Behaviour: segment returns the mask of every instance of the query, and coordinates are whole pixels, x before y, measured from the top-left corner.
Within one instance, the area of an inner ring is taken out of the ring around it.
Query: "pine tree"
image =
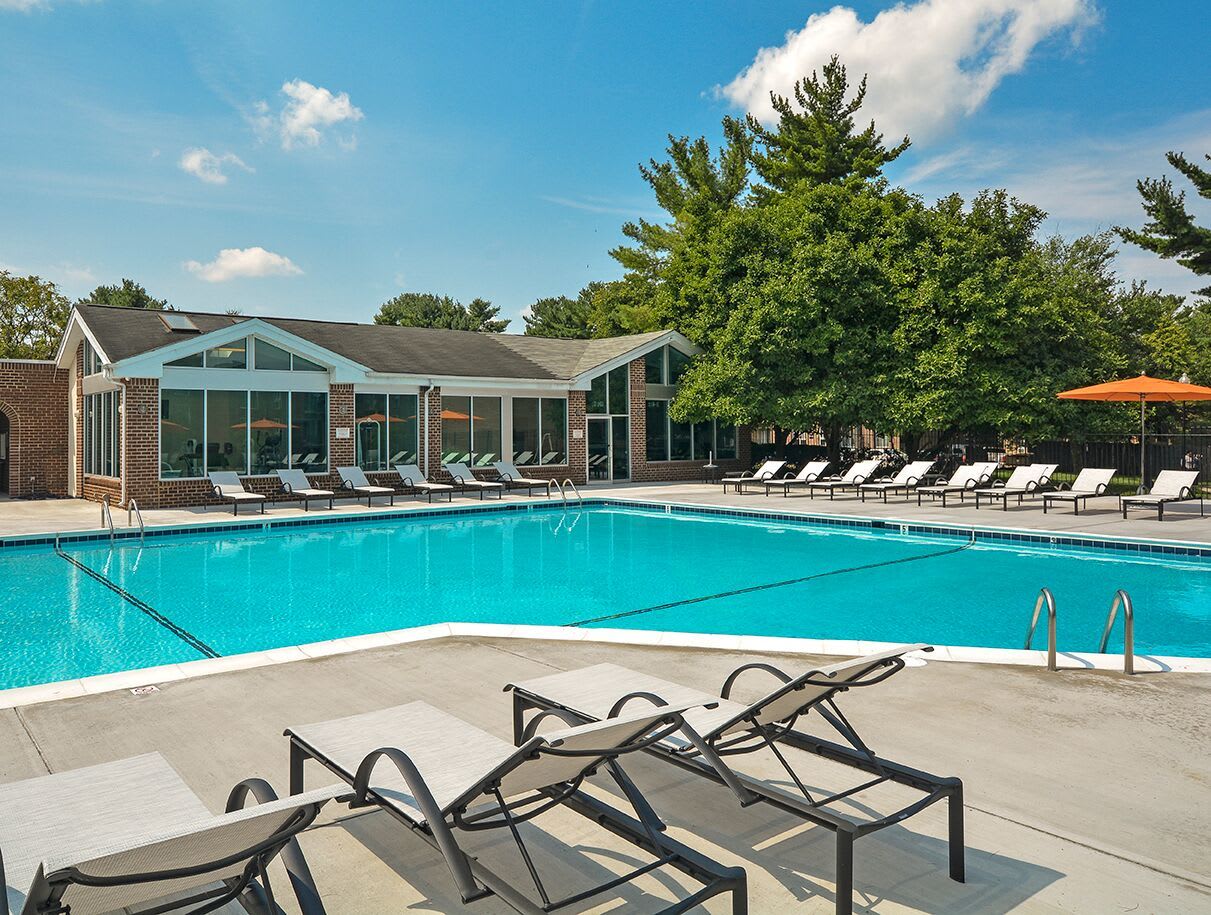
[[[1211,229],[1197,225],[1185,205],[1185,192],[1176,192],[1170,180],[1163,177],[1159,179],[1145,178],[1136,183],[1143,202],[1143,208],[1149,219],[1142,229],[1136,230],[1120,227],[1115,230],[1125,240],[1168,259],[1173,259],[1199,276],[1211,276]],[[1186,159],[1185,154],[1169,152],[1166,157],[1171,165],[1188,178],[1202,198],[1211,200],[1211,173]],[[1211,285],[1196,291],[1198,295],[1211,296]]]

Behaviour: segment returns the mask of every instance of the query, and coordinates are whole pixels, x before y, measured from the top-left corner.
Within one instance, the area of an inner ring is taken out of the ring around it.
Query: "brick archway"
[[[18,461],[20,451],[18,445],[18,423],[16,410],[0,400],[0,497],[10,495],[13,490],[13,480],[20,480]]]

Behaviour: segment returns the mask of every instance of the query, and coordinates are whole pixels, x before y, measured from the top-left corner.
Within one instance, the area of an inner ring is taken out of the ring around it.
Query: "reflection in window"
[[[645,373],[646,383],[650,385],[666,385],[665,360],[665,346],[648,353],[645,357]]]
[[[374,471],[386,469],[388,441],[387,394],[357,394],[355,400],[356,422],[356,461],[358,466],[365,470]]]
[[[646,405],[646,458],[648,462],[661,461],[667,461],[669,457],[668,424],[668,401],[662,400],[647,400]]]
[[[502,402],[500,397],[473,397],[472,434],[472,460],[475,466],[482,467],[488,466],[502,457]]]
[[[248,340],[245,338],[207,350],[205,357],[206,368],[247,369],[247,350]]]
[[[389,399],[388,452],[390,456],[386,470],[397,464],[413,464],[417,462],[419,424],[418,417],[418,397],[414,394],[390,394]]]
[[[708,460],[714,452],[714,422],[709,420],[694,424],[693,435],[693,452],[695,460]]]
[[[161,393],[160,418],[161,478],[200,477],[204,475],[204,469],[202,448],[203,432],[204,391],[162,389]]]
[[[546,465],[563,465],[568,463],[567,448],[567,401],[563,398],[541,398],[541,464]]]
[[[471,447],[471,398],[463,396],[442,396],[442,463],[463,463],[470,461]]]
[[[586,408],[588,414],[604,414],[608,413],[607,396],[608,385],[607,376],[603,374],[592,379],[590,389],[587,395]]]
[[[273,392],[253,391],[250,395],[249,445],[251,460],[251,474],[256,475],[266,475],[288,467],[290,428],[289,413],[289,398],[287,392]],[[259,368],[261,356],[261,348],[258,342],[256,356]]]
[[[230,470],[243,474],[247,473],[247,423],[248,391],[208,391],[206,399],[206,472]]]
[[[677,385],[689,364],[690,357],[670,346],[668,352],[669,384]]]
[[[325,372],[328,370],[323,366],[297,355],[292,355],[292,371]]]
[[[670,419],[669,426],[670,460],[689,460],[692,456],[691,448],[692,428],[689,423],[680,423]]]
[[[539,399],[533,398],[513,397],[512,402],[512,425],[513,443],[512,460],[515,465],[522,466],[538,464],[541,456],[540,445]]]
[[[203,353],[199,351],[172,361],[166,362],[165,365],[171,367],[197,367],[199,368],[203,366]]]
[[[624,364],[608,372],[609,386],[608,400],[609,412],[613,415],[624,415],[629,413],[629,392],[628,388],[629,370],[629,365]]]
[[[309,473],[326,473],[328,469],[328,394],[324,392],[294,392],[291,396],[291,466]]]
[[[717,424],[717,459],[734,459],[737,454],[737,426]]]

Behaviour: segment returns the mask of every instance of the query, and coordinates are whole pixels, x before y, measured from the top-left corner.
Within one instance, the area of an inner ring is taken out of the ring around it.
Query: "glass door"
[[[587,445],[588,461],[588,480],[608,480],[610,476],[610,420],[589,418],[588,422],[588,441]]]
[[[616,416],[612,418],[611,479],[616,481],[629,479],[629,418],[625,416]]]

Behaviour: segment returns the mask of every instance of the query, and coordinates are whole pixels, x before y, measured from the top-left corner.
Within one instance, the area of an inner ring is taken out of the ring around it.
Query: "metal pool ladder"
[[[102,500],[101,507],[101,517],[102,525],[108,528],[111,543],[115,540],[115,529],[109,502],[109,496],[105,495]]]
[[[128,517],[127,526],[131,527],[132,513],[138,524],[141,541],[145,539],[145,527],[142,515],[136,500],[132,498],[128,502]]]
[[[564,496],[565,504],[567,500],[567,496],[564,489],[564,486],[570,487],[577,499],[579,504],[583,507],[583,498],[575,484],[570,478],[566,478],[560,485],[561,494]]]
[[[1134,672],[1134,616],[1133,605],[1130,597],[1124,589],[1117,590],[1109,610],[1107,621],[1100,642],[1099,653],[1105,654],[1109,639],[1116,617],[1118,609],[1121,604],[1123,610],[1124,630],[1123,672],[1131,676]]]
[[[1032,640],[1042,609],[1046,605],[1047,613],[1047,632],[1048,636],[1047,659],[1048,670],[1057,671],[1056,652],[1056,607],[1054,598],[1050,590],[1044,586],[1040,591],[1034,607],[1032,619],[1027,632],[1025,643],[1025,649],[1030,650]],[[1103,636],[1103,645],[1106,640]]]

